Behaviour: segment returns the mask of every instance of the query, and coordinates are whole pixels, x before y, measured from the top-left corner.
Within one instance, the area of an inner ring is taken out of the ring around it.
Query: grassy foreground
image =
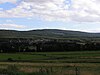
[[[7,75],[100,75],[100,51],[94,51],[88,52],[90,51],[85,51],[83,52],[38,52],[22,53],[1,53],[0,56],[0,75],[6,74]]]
[[[57,63],[30,63],[24,62],[26,63],[11,62],[13,63],[5,62],[1,62],[0,65],[0,75],[6,74],[7,75],[100,75],[100,64],[98,63],[61,63],[55,64]]]

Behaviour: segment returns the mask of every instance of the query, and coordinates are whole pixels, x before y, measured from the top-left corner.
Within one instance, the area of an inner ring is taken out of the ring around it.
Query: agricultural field
[[[1,53],[0,56],[0,74],[15,75],[100,75],[100,51],[78,51],[76,52],[34,52],[18,53]]]

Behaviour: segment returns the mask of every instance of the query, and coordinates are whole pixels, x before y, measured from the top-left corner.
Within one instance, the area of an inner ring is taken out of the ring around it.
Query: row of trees
[[[74,40],[75,41],[70,40],[72,41],[66,40],[68,41],[61,41],[55,40],[51,39],[53,40],[47,39],[43,39],[39,40],[41,39],[36,40],[28,39],[9,39],[3,40],[4,39],[0,40],[0,52],[50,52],[57,51],[55,52],[60,51],[81,51],[85,50],[83,51],[87,50],[91,51],[92,50],[100,50],[100,43],[98,42],[84,42],[76,41]]]

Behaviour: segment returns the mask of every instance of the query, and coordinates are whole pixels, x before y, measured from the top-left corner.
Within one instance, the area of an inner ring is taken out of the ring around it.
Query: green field
[[[100,51],[94,51],[88,52],[90,51],[83,51],[85,52],[81,51],[83,52],[36,52],[22,53],[1,53],[0,56],[0,61],[7,61],[12,62],[10,61],[17,62],[29,62],[40,63],[38,62],[45,63],[56,63],[54,62],[59,63],[100,63]]]
[[[79,52],[79,51],[77,52],[34,52],[18,53],[1,53],[0,56],[0,74],[15,75],[100,75],[100,51],[85,51]]]

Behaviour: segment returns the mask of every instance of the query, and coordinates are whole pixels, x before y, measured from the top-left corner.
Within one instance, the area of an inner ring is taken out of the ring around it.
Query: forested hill
[[[41,30],[37,30],[23,31],[8,30],[0,30],[0,38],[99,38],[100,37],[100,33],[91,33],[76,31],[65,30],[51,29],[43,29]]]

